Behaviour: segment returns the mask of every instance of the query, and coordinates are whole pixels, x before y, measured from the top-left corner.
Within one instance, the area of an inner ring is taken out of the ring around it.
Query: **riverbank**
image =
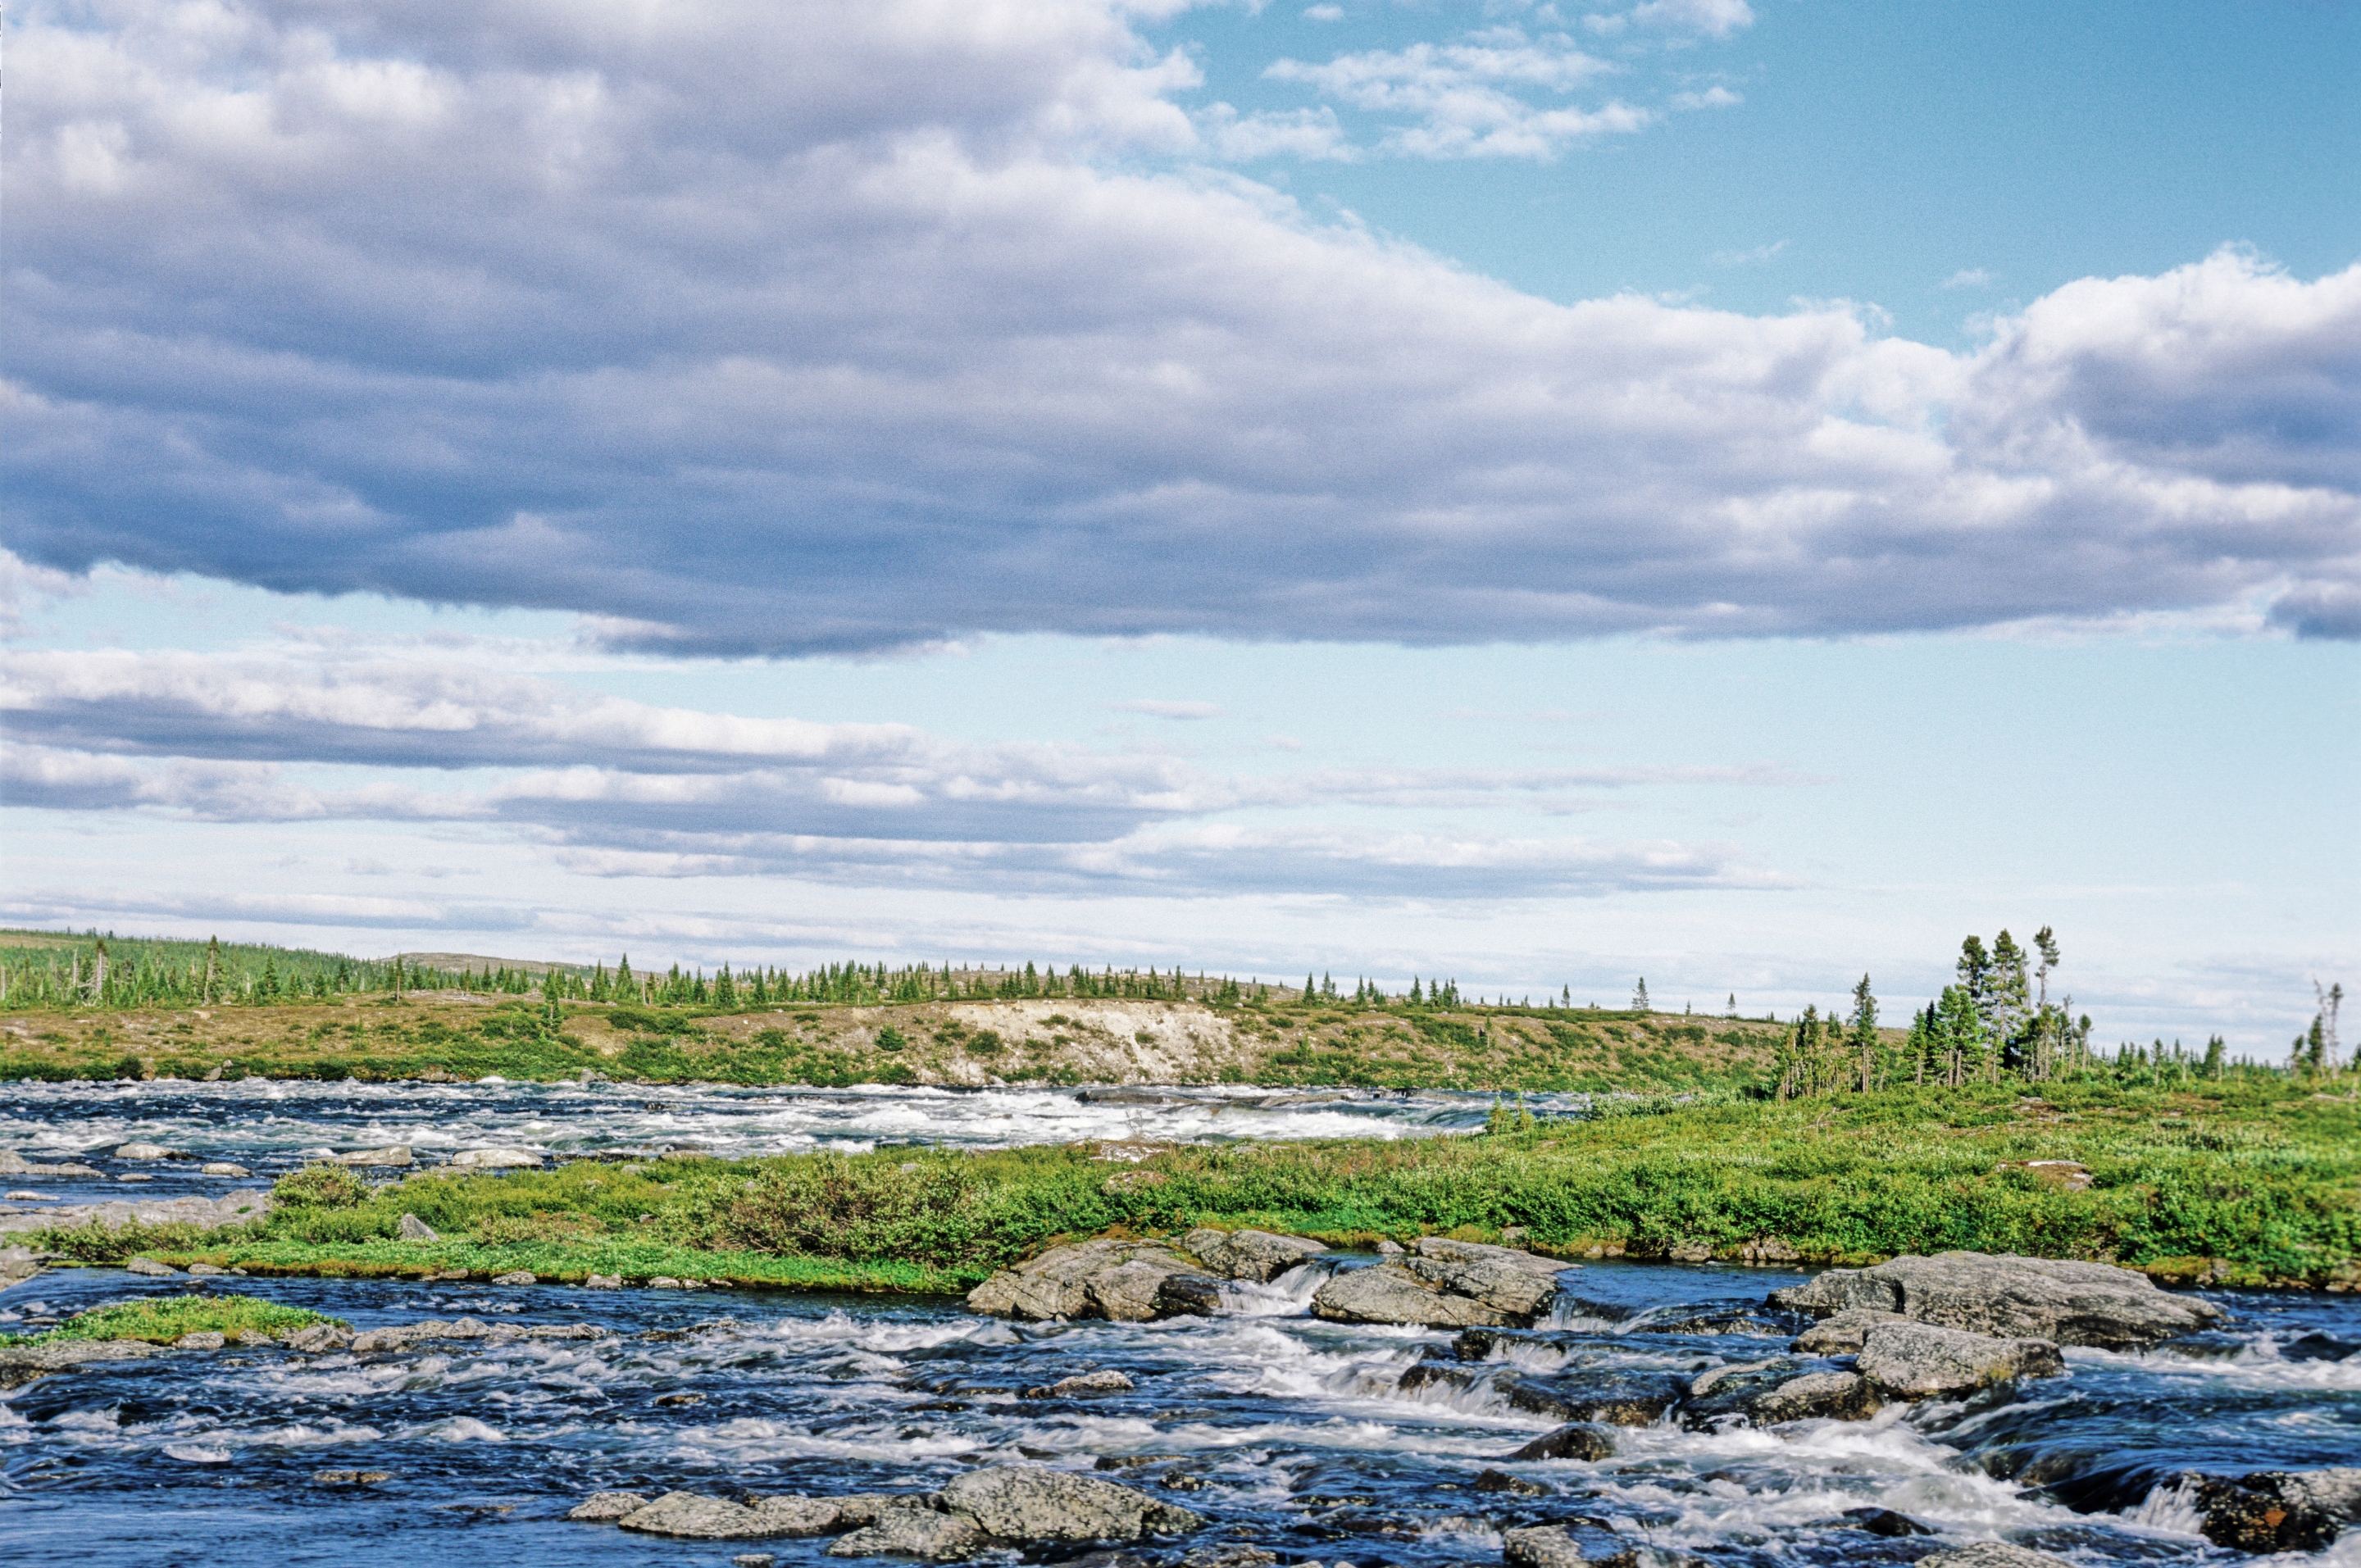
[[[1521,1232],[1521,1245],[1554,1255],[1821,1266],[1956,1249],[2120,1261],[2171,1283],[2361,1288],[2361,1106],[2283,1080],[2251,1079],[2158,1091],[2096,1081],[2049,1086],[2039,1099],[2002,1085],[1796,1102],[1625,1102],[1587,1119],[1501,1124],[1477,1136],[1162,1147],[1119,1142],[967,1152],[912,1148],[757,1159],[576,1160],[546,1169],[470,1174],[446,1166],[373,1185],[346,1172],[282,1180],[275,1209],[259,1223],[210,1233],[172,1225],[47,1231],[27,1239],[74,1260],[115,1261],[136,1254],[261,1273],[491,1277],[521,1270],[552,1280],[674,1278],[818,1289],[921,1293],[960,1289],[1063,1238],[1174,1234],[1198,1224],[1264,1228],[1356,1248],[1426,1234],[1488,1241]],[[435,1238],[402,1240],[405,1214]]]

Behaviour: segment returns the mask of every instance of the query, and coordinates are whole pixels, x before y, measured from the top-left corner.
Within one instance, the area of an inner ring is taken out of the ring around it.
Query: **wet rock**
[[[593,1289],[619,1289],[622,1288],[622,1277],[619,1275],[602,1275],[592,1273],[586,1275],[583,1287]]]
[[[2062,1374],[2064,1365],[2057,1344],[2040,1339],[2004,1339],[1919,1322],[1883,1324],[1869,1330],[1856,1363],[1858,1373],[1882,1394],[1898,1398],[1958,1398],[1998,1383]]]
[[[1472,1489],[1478,1492],[1508,1494],[1532,1497],[1551,1495],[1551,1488],[1543,1485],[1517,1476],[1495,1468],[1487,1468],[1477,1474],[1471,1484]]]
[[[734,1568],[772,1568],[776,1562],[775,1555],[769,1553],[742,1553],[734,1555],[730,1560]]]
[[[1546,1525],[1507,1530],[1503,1537],[1503,1560],[1513,1568],[1582,1568],[1587,1561],[1570,1528],[1559,1525]]]
[[[1208,1227],[1191,1231],[1181,1238],[1181,1247],[1202,1262],[1214,1274],[1233,1279],[1266,1282],[1327,1250],[1323,1244],[1310,1239],[1250,1229],[1228,1232]]]
[[[195,1331],[180,1335],[172,1343],[172,1348],[189,1350],[220,1350],[226,1345],[226,1336],[222,1332],[207,1331]]]
[[[118,1146],[113,1152],[113,1157],[118,1160],[148,1162],[173,1159],[181,1157],[180,1151],[157,1144],[143,1142],[130,1142]]]
[[[2314,1332],[2301,1336],[2280,1348],[2281,1358],[2290,1362],[2320,1361],[2341,1362],[2361,1351],[2361,1345],[2335,1339],[2326,1333]]]
[[[537,1284],[537,1277],[531,1271],[519,1269],[495,1276],[490,1282],[495,1285],[508,1287]]]
[[[1531,1441],[1508,1457],[1513,1461],[1564,1459],[1596,1461],[1611,1457],[1615,1451],[1609,1429],[1593,1422],[1574,1422],[1561,1426]]]
[[[1200,1272],[1168,1248],[1152,1244],[1109,1239],[1057,1247],[1014,1269],[1003,1270],[972,1289],[967,1299],[971,1311],[1037,1321],[1110,1317],[1117,1321],[1143,1321],[1154,1315],[1157,1292],[1164,1277]]]
[[[207,1162],[201,1167],[200,1174],[212,1177],[236,1179],[246,1179],[252,1175],[247,1168],[230,1162]]]
[[[1441,1328],[1501,1324],[1510,1321],[1510,1314],[1466,1296],[1449,1293],[1411,1274],[1405,1260],[1394,1260],[1373,1266],[1342,1271],[1320,1287],[1312,1300],[1312,1314],[1329,1321],[1411,1325]]]
[[[827,1548],[827,1555],[837,1557],[897,1556],[929,1561],[951,1561],[966,1558],[988,1544],[984,1532],[973,1520],[959,1515],[939,1512],[914,1499],[910,1505],[880,1511],[874,1521],[846,1535]]]
[[[1937,1552],[1918,1560],[1918,1568],[2071,1568],[2070,1564],[2057,1557],[2002,1542],[1987,1541]]]
[[[348,1349],[354,1342],[354,1334],[329,1323],[315,1324],[285,1336],[282,1343],[290,1348],[304,1354],[323,1354]]]
[[[747,1499],[747,1504],[765,1524],[768,1535],[799,1539],[836,1533],[848,1528],[838,1500],[800,1496],[782,1496]]]
[[[410,1242],[430,1242],[441,1239],[438,1233],[413,1213],[406,1212],[401,1215],[398,1229],[400,1239]]]
[[[986,1533],[998,1539],[1021,1541],[1137,1541],[1152,1533],[1180,1533],[1201,1528],[1204,1519],[1193,1512],[1113,1482],[1033,1466],[996,1466],[966,1473],[953,1479],[935,1497],[939,1507],[972,1519]]]
[[[1784,1356],[1715,1368],[1693,1380],[1681,1411],[1682,1423],[1692,1431],[1707,1431],[1733,1420],[1759,1427],[1806,1419],[1865,1420],[1883,1404],[1874,1387],[1856,1374],[1812,1365]]]
[[[1180,1568],[1262,1568],[1278,1561],[1277,1553],[1244,1543],[1197,1548],[1182,1556]],[[1104,1568],[1126,1568],[1126,1564],[1109,1563]],[[1106,1553],[1092,1555],[1115,1558],[1130,1554]],[[1092,1557],[1085,1557],[1075,1567],[1092,1563]]]
[[[141,1256],[135,1256],[126,1261],[123,1266],[126,1272],[146,1277],[161,1277],[177,1275],[180,1271],[151,1258]]]
[[[1804,1420],[1863,1420],[1874,1414],[1885,1402],[1874,1387],[1855,1373],[1830,1370],[1808,1373],[1778,1385],[1755,1399],[1750,1415],[1754,1424],[1766,1426]]]
[[[2361,1467],[2305,1472],[2262,1472],[2236,1479],[2191,1475],[2181,1479],[2201,1519],[2201,1532],[2215,1545],[2257,1554],[2321,1551],[2336,1540],[2345,1523],[2361,1519]]]
[[[1069,1398],[1132,1390],[1136,1386],[1129,1377],[1119,1371],[1105,1369],[1062,1378],[1051,1384],[1027,1388],[1023,1395],[1027,1398]]]
[[[1792,1334],[1808,1325],[1800,1315],[1769,1311],[1759,1307],[1733,1306],[1707,1307],[1643,1317],[1626,1325],[1626,1332],[1640,1333],[1715,1336],[1732,1334],[1760,1336]]]
[[[314,1484],[325,1486],[373,1486],[392,1478],[393,1473],[385,1470],[365,1469],[326,1469],[313,1473],[311,1478]]]
[[[1828,1270],[1805,1285],[1772,1293],[1770,1303],[1824,1318],[1858,1307],[1899,1313],[1916,1321],[1995,1337],[2037,1338],[2061,1344],[2136,1349],[2204,1328],[2224,1316],[2220,1309],[2197,1297],[2169,1294],[2140,1272],[2099,1263],[1953,1252],[1930,1256],[1903,1255],[1864,1270]]]
[[[494,1147],[465,1150],[454,1155],[448,1162],[454,1168],[479,1169],[537,1168],[544,1163],[543,1157],[532,1151],[514,1147]]]
[[[1868,1330],[1883,1323],[1909,1321],[1903,1314],[1873,1309],[1857,1308],[1836,1313],[1802,1332],[1790,1342],[1789,1350],[1808,1354],[1831,1355],[1859,1353]]]
[[[151,1175],[133,1173],[120,1175],[115,1179],[120,1182],[132,1183],[141,1183],[152,1181],[154,1179]]]
[[[51,1178],[58,1177],[100,1177],[103,1173],[93,1168],[72,1162],[48,1164],[27,1161],[14,1151],[0,1151],[0,1175]]]
[[[1413,1393],[1427,1387],[1437,1387],[1455,1391],[1466,1389],[1474,1385],[1477,1375],[1444,1360],[1423,1358],[1405,1368],[1397,1380],[1397,1391],[1404,1393]]]
[[[0,1347],[0,1388],[12,1388],[45,1376],[89,1364],[137,1359],[158,1353],[158,1347],[135,1340],[108,1341],[55,1341],[35,1345]]]
[[[347,1152],[331,1157],[332,1163],[358,1168],[390,1168],[407,1167],[412,1163],[412,1150],[409,1146],[393,1146]]]
[[[617,1520],[623,1530],[687,1539],[720,1540],[756,1538],[774,1533],[757,1510],[720,1498],[675,1490]]]
[[[583,1521],[609,1521],[620,1519],[647,1506],[649,1500],[640,1494],[624,1491],[602,1491],[592,1495],[568,1512],[566,1519]]]
[[[1573,1373],[1553,1378],[1520,1377],[1508,1382],[1505,1391],[1511,1407],[1566,1422],[1597,1422],[1617,1426],[1643,1426],[1655,1420],[1679,1399],[1684,1391],[1678,1380],[1668,1375],[1643,1373]]]
[[[1841,1517],[1853,1528],[1883,1537],[1897,1538],[1934,1534],[1933,1529],[1894,1510],[1879,1508],[1861,1508],[1846,1511]]]
[[[1515,1317],[1530,1317],[1543,1309],[1556,1291],[1558,1275],[1574,1266],[1518,1249],[1429,1236],[1417,1239],[1404,1265],[1418,1278],[1449,1291],[1472,1297]]]
[[[1405,1255],[1405,1249],[1396,1243],[1389,1239],[1380,1239],[1374,1249],[1381,1258],[1392,1258]]]
[[[1220,1279],[1199,1274],[1170,1274],[1159,1283],[1153,1303],[1153,1316],[1159,1320],[1185,1316],[1212,1317],[1220,1314],[1224,1305]]]
[[[704,1402],[705,1395],[693,1392],[676,1392],[657,1397],[654,1402],[657,1406],[683,1408],[693,1406]]]
[[[194,1262],[188,1266],[186,1271],[192,1277],[215,1277],[228,1276],[231,1271],[222,1266],[203,1262]]]

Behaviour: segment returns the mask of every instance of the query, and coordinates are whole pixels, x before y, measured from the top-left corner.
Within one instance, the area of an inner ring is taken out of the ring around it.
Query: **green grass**
[[[206,1332],[232,1334],[255,1330],[280,1335],[324,1322],[350,1326],[317,1312],[239,1295],[209,1293],[149,1299],[97,1309],[75,1315],[39,1340],[94,1340],[137,1339],[166,1345],[186,1333]]]
[[[1611,1244],[1642,1257],[1700,1241],[1726,1256],[1773,1237],[1823,1264],[1953,1249],[2109,1259],[2185,1278],[2221,1260],[2239,1283],[2361,1283],[2361,1106],[2287,1079],[2258,1076],[2165,1090],[2100,1081],[2046,1085],[2037,1103],[2013,1084],[1773,1103],[1733,1097],[1623,1102],[1613,1114],[1477,1137],[1182,1147],[1133,1166],[1095,1160],[1092,1146],[966,1153],[902,1150],[729,1162],[680,1160],[633,1167],[581,1163],[501,1175],[420,1172],[384,1186],[304,1173],[281,1182],[282,1209],[239,1233],[50,1232],[38,1244],[88,1260],[141,1251],[263,1269],[385,1275],[450,1266],[574,1278],[586,1272],[709,1277],[809,1288],[929,1291],[961,1288],[1062,1236],[1166,1234],[1203,1223],[1291,1230],[1346,1245],[1435,1232],[1486,1237],[1521,1225],[1539,1246],[1570,1255]],[[2075,1159],[2092,1170],[2091,1190],[2073,1192],[2016,1168],[2030,1159]],[[402,1213],[416,1213],[445,1239],[414,1245],[395,1240]]]

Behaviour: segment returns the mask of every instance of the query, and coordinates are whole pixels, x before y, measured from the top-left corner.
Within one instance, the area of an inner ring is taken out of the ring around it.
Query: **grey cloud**
[[[889,648],[993,630],[1462,642],[1652,630],[1695,636],[1845,633],[2208,608],[2284,592],[2283,624],[2345,636],[2332,606],[2361,578],[2361,268],[2305,283],[2230,253],[2156,279],[2085,280],[2036,302],[1971,356],[1876,336],[1841,309],[1761,319],[1621,298],[1557,306],[1353,231],[1315,227],[1271,190],[1223,175],[1119,171],[1109,155],[1188,149],[1195,134],[1167,95],[1192,69],[1144,49],[1114,6],[1081,0],[1017,8],[675,5],[622,15],[506,1],[235,5],[197,12],[105,0],[19,14],[5,171],[10,201],[5,539],[38,566],[78,572],[106,559],[291,588],[576,610],[619,646],[739,654]],[[1708,33],[1743,25],[1744,5],[1681,3],[1641,11]]]

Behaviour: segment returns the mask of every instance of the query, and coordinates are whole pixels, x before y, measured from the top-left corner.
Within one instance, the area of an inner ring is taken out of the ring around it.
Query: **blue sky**
[[[1274,974],[1453,974],[1472,990],[1618,1002],[1642,972],[1658,999],[1790,1013],[1871,972],[1896,1014],[1938,988],[1961,935],[2054,925],[2101,1039],[2226,1036],[2275,1054],[2357,952],[2350,889],[2361,882],[2361,12],[2349,5],[1875,7],[1686,0],[1609,5],[807,7],[248,4],[199,13],[109,0],[11,13],[5,312],[5,919],[642,962],[1135,961]]]

